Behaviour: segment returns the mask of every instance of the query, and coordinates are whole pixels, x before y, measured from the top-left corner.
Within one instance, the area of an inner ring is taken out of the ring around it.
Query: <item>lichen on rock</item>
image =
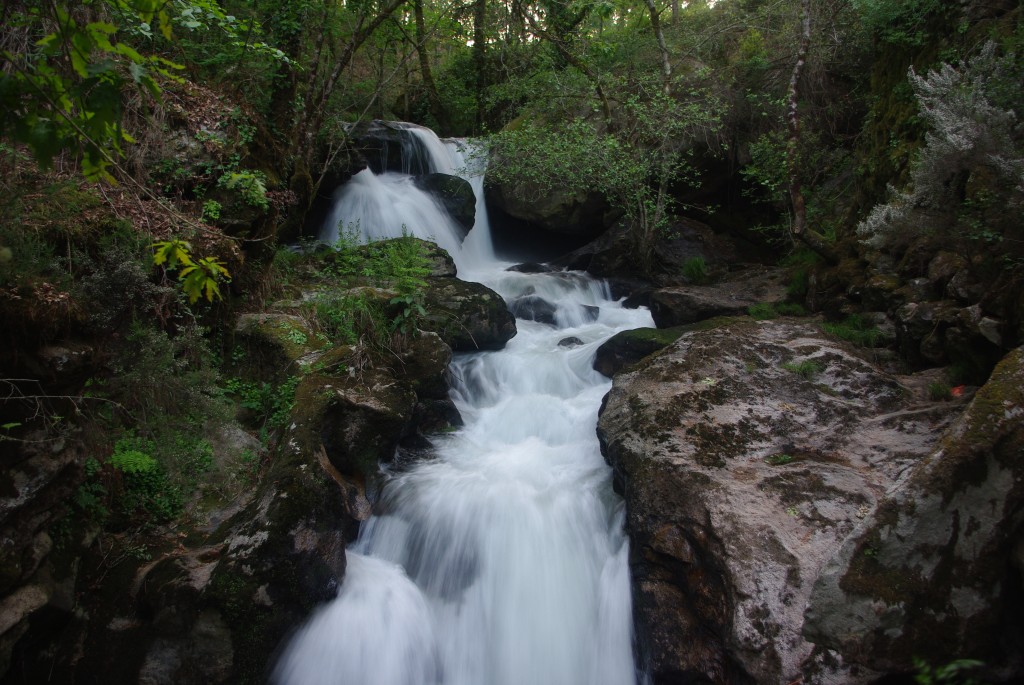
[[[865,682],[873,676],[872,663],[847,664],[840,652],[817,645],[803,634],[804,614],[819,575],[850,535],[898,482],[937,445],[940,429],[952,419],[953,406],[918,401],[902,379],[883,373],[850,349],[824,336],[815,326],[793,320],[755,321],[738,317],[683,333],[675,343],[616,376],[600,418],[598,431],[617,486],[626,499],[636,623],[644,664],[655,681],[788,682],[801,678],[835,678],[835,682]]]

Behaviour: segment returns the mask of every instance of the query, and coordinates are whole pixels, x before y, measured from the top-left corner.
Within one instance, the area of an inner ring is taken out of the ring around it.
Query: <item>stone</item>
[[[705,286],[681,286],[656,290],[650,296],[651,313],[658,328],[668,328],[697,322],[715,317],[745,314],[750,306],[764,302],[774,303],[786,300],[785,273],[779,269],[764,267],[751,267],[739,272],[730,274],[727,280]]]
[[[434,332],[421,332],[411,338],[406,344],[406,348],[396,354],[402,364],[399,370],[403,380],[410,385],[419,398],[440,399],[448,399],[449,384],[447,372],[452,356],[452,349]]]
[[[913,466],[825,566],[810,597],[804,634],[809,639],[840,653],[845,661],[893,671],[910,670],[915,656],[933,664],[945,664],[955,655],[969,655],[986,663],[987,677],[1000,680],[1024,674],[1024,625],[1021,618],[1019,578],[1007,573],[1020,550],[1021,530],[1018,513],[1024,501],[1024,348],[1018,348],[997,365],[988,383],[978,391],[961,417],[948,429],[926,457]]]
[[[398,380],[381,368],[368,369],[354,376],[326,376],[315,374],[305,377],[296,389],[293,428],[290,439],[306,454],[315,454],[322,446],[331,464],[344,476],[362,480],[376,474],[379,464],[392,458],[400,440],[412,430],[411,420],[417,396],[409,384]]]
[[[716,321],[683,333],[676,342],[617,374],[600,415],[598,430],[604,455],[612,467],[615,487],[625,498],[640,666],[658,683],[692,682],[769,683],[809,682],[866,683],[882,675],[867,661],[852,669],[835,647],[820,646],[804,635],[804,615],[820,573],[888,492],[934,449],[958,405],[921,399],[905,388],[909,381],[881,372],[855,350],[826,337],[816,326],[789,319],[758,321],[744,317]]]
[[[546,264],[533,262],[526,262],[508,267],[506,271],[522,273],[548,273],[555,270],[552,266]]]
[[[413,181],[415,186],[431,194],[453,219],[467,232],[473,228],[475,222],[476,208],[476,199],[475,194],[469,182],[457,176],[441,173],[430,173],[414,177]]]
[[[555,325],[556,306],[537,295],[528,295],[517,298],[509,303],[509,311],[518,319],[528,320],[551,325]]]
[[[485,195],[489,206],[512,217],[529,223],[546,231],[558,234],[592,238],[600,234],[605,228],[605,215],[610,207],[601,193],[581,191],[571,192],[559,188],[541,190],[528,182],[514,184],[488,182],[485,186]]]
[[[509,311],[503,298],[497,293],[484,285],[451,278],[439,278],[429,280],[425,295],[427,314],[419,320],[419,326],[422,330],[434,332],[454,351],[469,351],[501,349],[516,333],[515,318]]]
[[[243,314],[238,318],[235,328],[236,341],[246,350],[246,363],[253,374],[279,382],[286,378],[290,369],[294,373],[296,365],[308,360],[329,344],[317,336],[302,317],[280,311],[264,311]]]
[[[946,287],[947,294],[965,304],[975,303],[981,300],[985,293],[985,289],[981,282],[973,275],[969,269],[965,268],[957,272],[948,283]]]
[[[934,256],[928,266],[927,277],[934,291],[940,293],[944,292],[947,285],[955,275],[968,266],[967,260],[961,255],[943,250]]]
[[[687,327],[675,327],[668,329],[641,328],[621,332],[613,336],[599,346],[593,364],[593,368],[607,377],[612,377],[621,370],[662,349],[675,342]]]
[[[568,347],[566,348],[576,347],[584,344],[583,340],[575,336],[570,336],[560,340],[558,344],[560,348],[561,347]]]
[[[901,304],[905,303],[902,297],[895,294],[899,289],[901,285],[899,277],[891,273],[876,273],[869,278],[864,285],[858,289],[859,298],[863,306],[868,309],[884,311],[889,311],[897,302]]]
[[[960,307],[956,302],[947,300],[935,302],[909,302],[896,310],[895,319],[897,334],[901,350],[912,362],[919,364],[922,360],[939,365],[945,361],[944,336],[945,330],[956,323]]]

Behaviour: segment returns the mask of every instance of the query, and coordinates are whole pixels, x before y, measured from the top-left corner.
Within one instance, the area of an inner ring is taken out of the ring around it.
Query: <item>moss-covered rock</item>
[[[382,369],[370,369],[351,375],[336,376],[310,375],[303,379],[296,390],[295,407],[288,443],[290,449],[306,454],[314,454],[324,449],[329,462],[343,475],[361,481],[377,472],[380,462],[391,459],[401,438],[411,430],[411,419],[417,396],[409,384],[399,381]]]
[[[909,473],[847,541],[822,572],[809,602],[805,632],[806,638],[840,652],[845,660],[884,669],[909,670],[915,657],[940,665],[955,657],[983,660],[991,678],[1000,679],[1024,675],[1024,630],[1018,549],[1022,534],[1020,513],[1024,507],[1024,347],[1009,354],[996,368],[987,384],[978,391],[965,412],[942,436],[936,448]]]
[[[316,334],[301,317],[294,314],[264,311],[264,312],[242,314],[238,319],[235,328],[235,341],[245,351],[244,364],[247,374],[262,380],[280,381],[299,371],[301,363],[311,361],[316,352],[325,348],[328,343]]]
[[[451,278],[439,278],[430,280],[425,296],[427,314],[419,321],[419,326],[424,330],[436,333],[455,351],[469,351],[501,349],[516,334],[515,319],[509,311],[503,298],[497,293],[484,285]]]
[[[662,349],[674,342],[686,331],[686,327],[675,327],[670,329],[641,328],[620,332],[603,343],[596,352],[593,368],[606,376],[611,377],[621,370]]]

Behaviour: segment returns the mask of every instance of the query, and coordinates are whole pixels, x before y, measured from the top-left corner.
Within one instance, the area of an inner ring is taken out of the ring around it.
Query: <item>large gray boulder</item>
[[[992,678],[1007,678],[1024,674],[1024,639],[1021,614],[1022,529],[1024,511],[1024,348],[1018,348],[1002,361],[962,415],[943,436],[929,456],[916,464],[824,567],[810,598],[804,637],[841,653],[845,661],[896,671],[911,669],[913,656],[938,665],[956,656],[981,660],[987,664]]]
[[[603,232],[609,223],[606,218],[609,213],[609,206],[601,194],[582,190],[571,192],[563,189],[543,190],[526,181],[518,183],[488,183],[485,188],[485,194],[489,205],[515,218],[556,234],[593,238]]]
[[[642,661],[656,683],[701,682],[727,683],[868,682],[879,673],[867,657],[851,668],[839,643],[817,644],[804,633],[804,616],[823,570],[906,475],[938,447],[942,429],[951,421],[956,405],[928,401],[922,379],[887,376],[848,348],[827,338],[813,324],[782,320],[759,322],[739,317],[684,334],[666,349],[615,377],[597,428],[618,488],[625,496],[634,588],[634,610]]]

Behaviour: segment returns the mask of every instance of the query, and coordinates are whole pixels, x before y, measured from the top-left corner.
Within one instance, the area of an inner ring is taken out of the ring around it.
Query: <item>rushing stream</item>
[[[337,237],[337,225],[356,227],[365,238],[394,237],[403,231],[435,241],[454,255],[461,278],[483,282],[509,300],[534,294],[556,305],[556,325],[518,320],[518,335],[501,351],[457,355],[452,364],[452,396],[466,421],[463,429],[434,439],[436,455],[392,476],[348,556],[348,569],[337,598],[318,610],[295,638],[279,662],[273,679],[282,685],[632,685],[636,680],[632,651],[631,610],[623,502],[611,489],[610,470],[601,456],[595,430],[598,408],[611,383],[590,367],[597,346],[620,330],[652,325],[648,311],[622,309],[601,283],[574,272],[527,274],[512,272],[493,254],[483,200],[478,200],[477,224],[462,245],[461,234],[430,197],[415,188],[407,174],[364,171],[342,188],[324,238]],[[463,150],[454,144],[440,146],[431,132],[415,128],[416,136],[430,138],[430,168],[450,173],[464,166]],[[481,177],[470,178],[479,199],[483,197]]]

